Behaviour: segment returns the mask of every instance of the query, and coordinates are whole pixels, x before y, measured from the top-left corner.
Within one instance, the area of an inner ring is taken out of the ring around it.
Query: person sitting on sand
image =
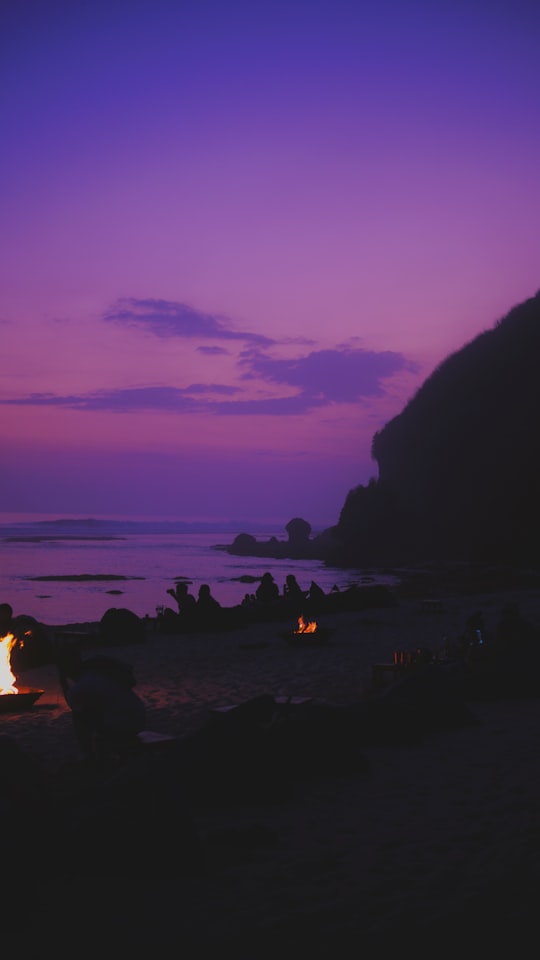
[[[195,626],[202,628],[210,628],[217,627],[219,621],[222,613],[222,607],[218,600],[212,596],[209,585],[204,583],[199,586],[198,596],[195,607]]]
[[[293,574],[287,575],[283,590],[284,601],[287,607],[287,613],[294,616],[300,616],[303,612],[306,593],[301,588]]]
[[[179,581],[174,588],[169,588],[166,592],[176,600],[178,607],[178,612],[182,617],[183,621],[192,617],[195,612],[196,604],[196,598],[189,592],[188,583],[184,581]]]
[[[262,577],[260,583],[255,592],[256,597],[258,601],[265,603],[273,602],[279,599],[279,587],[275,582],[271,573],[267,570]]]
[[[300,587],[295,576],[292,574],[288,574],[283,589],[284,596],[291,600],[295,600],[302,601],[305,595],[304,591]]]
[[[312,602],[316,602],[324,600],[325,594],[322,588],[313,580],[312,580],[309,587],[308,596]]]
[[[324,606],[326,595],[322,588],[312,579],[307,595],[307,600],[306,611],[310,618],[320,611]]]
[[[68,644],[58,650],[56,659],[59,677],[66,701],[71,709],[73,726],[84,760],[95,768],[100,769],[115,756],[121,759],[130,755],[138,746],[137,734],[144,730],[146,725],[146,713],[144,705],[133,689],[135,682],[131,666],[111,657],[98,655],[83,660],[76,646]]]

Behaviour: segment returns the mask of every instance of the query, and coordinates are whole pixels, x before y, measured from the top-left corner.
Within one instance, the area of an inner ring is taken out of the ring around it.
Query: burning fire
[[[298,629],[294,631],[295,634],[302,633],[314,633],[317,629],[317,625],[316,621],[305,621],[302,615],[298,619]]]
[[[15,676],[11,669],[11,652],[16,643],[16,638],[13,634],[9,633],[0,639],[0,695],[11,694],[15,694],[19,692],[15,684]]]

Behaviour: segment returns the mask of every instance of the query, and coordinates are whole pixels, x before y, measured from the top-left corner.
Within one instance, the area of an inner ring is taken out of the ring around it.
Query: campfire
[[[299,646],[316,646],[326,644],[329,638],[334,632],[332,629],[321,629],[316,621],[310,620],[302,615],[298,617],[297,628],[288,631],[282,635],[289,644]]]
[[[44,691],[19,686],[11,666],[11,654],[18,641],[12,633],[8,633],[0,639],[0,712],[24,709],[30,706],[41,696]]]
[[[13,694],[19,693],[14,683],[16,679],[11,668],[11,653],[16,643],[16,639],[13,634],[9,633],[0,639],[0,695]]]

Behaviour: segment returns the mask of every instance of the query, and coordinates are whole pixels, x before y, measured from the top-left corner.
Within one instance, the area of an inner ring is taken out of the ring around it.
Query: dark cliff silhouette
[[[537,564],[540,522],[540,293],[512,309],[505,317],[448,358],[428,378],[400,414],[373,437],[372,455],[378,466],[379,478],[350,491],[333,533],[343,544],[343,561],[347,564],[433,560],[463,560]]]
[[[540,532],[540,292],[513,309],[489,329],[446,358],[427,379],[401,412],[372,437],[372,457],[378,468],[378,477],[349,491],[336,525],[310,539],[311,525],[297,518],[288,523],[289,540],[260,542],[247,533],[237,537],[229,552],[245,555],[321,559],[340,566],[401,565],[453,560],[537,565]]]

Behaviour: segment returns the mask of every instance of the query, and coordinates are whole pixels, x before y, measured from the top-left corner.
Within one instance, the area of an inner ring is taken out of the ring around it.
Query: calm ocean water
[[[15,615],[25,614],[51,625],[98,621],[111,606],[128,608],[140,616],[155,616],[157,607],[164,605],[176,610],[176,605],[166,592],[181,577],[191,580],[190,591],[196,595],[200,584],[208,582],[214,595],[222,605],[232,606],[241,602],[246,592],[253,593],[258,585],[240,582],[238,578],[246,575],[259,577],[269,569],[282,591],[286,575],[293,572],[301,587],[307,590],[313,578],[327,593],[335,583],[342,589],[374,576],[377,582],[392,583],[392,577],[377,576],[373,571],[346,571],[326,567],[318,561],[260,559],[252,557],[234,557],[215,546],[233,542],[236,533],[208,532],[164,533],[160,532],[114,533],[110,540],[94,529],[90,540],[87,530],[80,534],[61,527],[53,531],[19,524],[14,528],[0,524],[0,602],[10,602]],[[120,581],[36,580],[36,577],[82,576],[113,575],[128,578]],[[254,534],[258,540],[266,540],[276,533],[262,530]],[[277,538],[286,540],[286,534]]]

